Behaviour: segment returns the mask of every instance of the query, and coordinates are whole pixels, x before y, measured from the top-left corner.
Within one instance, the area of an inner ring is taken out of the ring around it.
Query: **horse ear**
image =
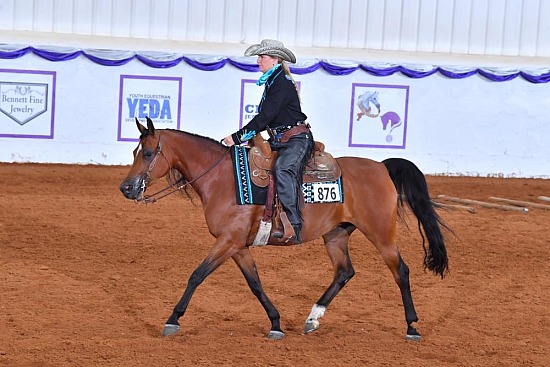
[[[155,128],[153,124],[153,122],[147,115],[146,117],[147,123],[147,127],[149,131],[150,134],[153,135],[155,134]]]
[[[135,119],[137,127],[141,134],[143,134],[147,129],[146,127],[141,124],[137,118],[137,116]]]

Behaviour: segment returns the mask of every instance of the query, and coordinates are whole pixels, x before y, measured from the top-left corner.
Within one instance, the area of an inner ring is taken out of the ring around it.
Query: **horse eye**
[[[153,156],[153,152],[148,150],[145,150],[147,151],[143,151],[145,152],[143,153],[145,158],[151,158]]]

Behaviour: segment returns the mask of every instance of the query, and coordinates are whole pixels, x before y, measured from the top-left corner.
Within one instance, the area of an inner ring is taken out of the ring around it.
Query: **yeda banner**
[[[118,123],[119,122],[117,139],[120,141],[138,141],[139,135],[136,129],[136,124],[135,119],[144,120],[146,116],[152,119],[156,127],[161,128],[180,129],[182,78],[178,77],[145,76],[139,75],[120,75],[120,82],[119,113]]]

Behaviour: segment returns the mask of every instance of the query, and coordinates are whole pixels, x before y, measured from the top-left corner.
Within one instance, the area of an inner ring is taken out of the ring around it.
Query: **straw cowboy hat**
[[[267,55],[281,58],[282,59],[291,63],[296,63],[296,57],[288,48],[284,47],[283,43],[279,41],[270,39],[263,39],[260,44],[256,44],[251,46],[245,51],[244,56]]]

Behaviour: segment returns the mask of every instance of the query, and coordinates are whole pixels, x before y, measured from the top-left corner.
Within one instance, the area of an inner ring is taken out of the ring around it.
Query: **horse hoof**
[[[304,333],[307,334],[317,330],[320,326],[320,324],[318,320],[313,319],[307,321],[304,328]]]
[[[406,334],[405,339],[409,341],[419,341],[421,340],[421,336],[419,332],[413,327],[410,325],[408,325],[408,329]]]
[[[268,339],[276,340],[280,340],[284,338],[285,335],[284,332],[280,331],[276,331],[272,330],[272,332],[271,330],[267,336]]]
[[[179,325],[169,324],[165,324],[162,334],[164,336],[169,336],[174,334],[178,332],[180,328],[180,326]]]
[[[411,334],[407,334],[405,338],[406,340],[411,341],[420,341],[421,339],[421,335],[416,334],[416,335]]]

